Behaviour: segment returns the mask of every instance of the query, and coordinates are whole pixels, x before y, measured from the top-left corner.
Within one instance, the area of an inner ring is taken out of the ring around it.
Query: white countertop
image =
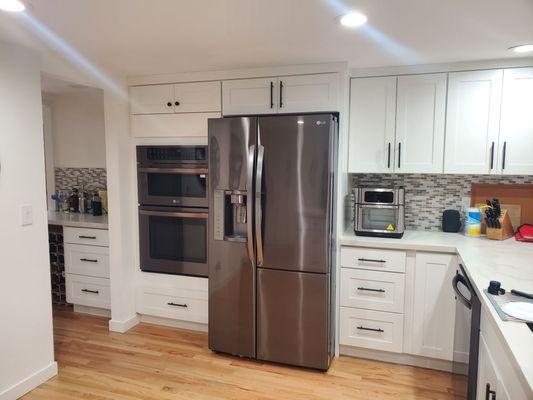
[[[58,212],[52,211],[48,211],[48,223],[51,225],[59,225],[71,227],[80,227],[87,228],[104,229],[108,229],[108,219],[107,215],[95,216],[91,214],[71,213]]]
[[[503,288],[507,290],[516,289],[529,293],[533,293],[533,243],[524,243],[518,242],[511,238],[504,241],[493,241],[484,237],[476,238],[465,237],[463,234],[425,231],[406,231],[402,239],[365,237],[357,236],[350,229],[338,240],[341,245],[365,247],[457,253],[464,263],[466,272],[474,286],[484,308],[493,319],[493,324],[506,345],[518,371],[522,373],[521,380],[533,396],[533,332],[523,323],[502,321],[490,302],[484,294],[483,289],[487,288],[490,280],[496,280],[501,282]]]

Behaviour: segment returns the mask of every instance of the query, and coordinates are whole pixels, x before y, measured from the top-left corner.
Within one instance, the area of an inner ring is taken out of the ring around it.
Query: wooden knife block
[[[504,240],[509,238],[514,235],[514,230],[507,210],[502,210],[502,215],[498,218],[502,228],[492,228],[486,227],[486,235],[488,239],[495,240]]]

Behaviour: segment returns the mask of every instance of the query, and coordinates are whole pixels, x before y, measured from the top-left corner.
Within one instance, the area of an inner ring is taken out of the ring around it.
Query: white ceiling
[[[345,61],[352,67],[377,67],[517,57],[506,49],[514,44],[533,43],[533,0],[29,0],[28,17],[0,12],[0,36],[41,48],[55,42],[45,31],[49,28],[70,46],[97,66],[128,75],[147,74]],[[357,30],[349,30],[339,25],[335,17],[350,9],[356,9],[368,15],[368,25]],[[64,45],[60,53],[66,53]]]

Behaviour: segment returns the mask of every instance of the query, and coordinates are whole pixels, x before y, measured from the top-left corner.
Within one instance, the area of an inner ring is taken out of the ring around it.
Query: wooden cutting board
[[[533,224],[533,184],[481,184],[473,183],[471,186],[471,205],[475,206],[479,204],[486,204],[487,199],[491,200],[494,198],[499,198],[502,209],[507,208],[510,212],[511,220],[515,229],[520,225],[526,223]]]

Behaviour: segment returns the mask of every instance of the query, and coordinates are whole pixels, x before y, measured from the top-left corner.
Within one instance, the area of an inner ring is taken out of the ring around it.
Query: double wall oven
[[[207,226],[208,218],[207,157],[207,146],[137,146],[137,155],[140,244],[140,266],[142,271],[206,277],[208,269],[207,264]]]

